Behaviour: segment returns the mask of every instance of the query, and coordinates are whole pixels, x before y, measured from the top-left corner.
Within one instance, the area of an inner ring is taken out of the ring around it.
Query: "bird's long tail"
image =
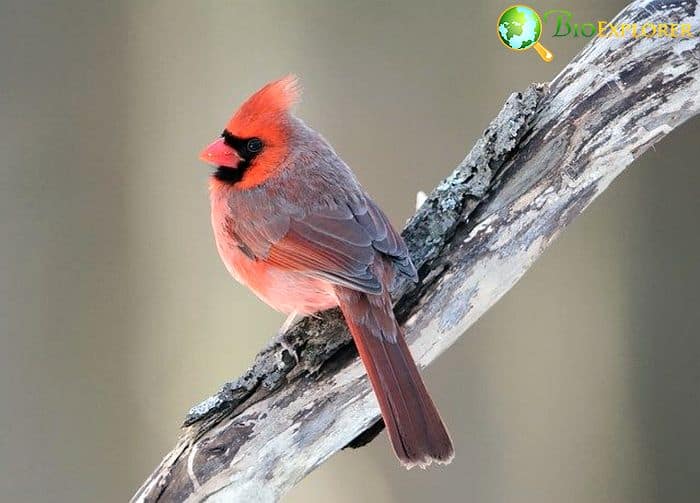
[[[415,466],[426,466],[433,462],[447,464],[453,459],[454,451],[450,437],[432,400],[428,393],[393,313],[391,302],[387,294],[371,295],[338,286],[336,293],[341,308],[369,377],[380,406],[381,412],[395,452],[400,461],[408,468]]]

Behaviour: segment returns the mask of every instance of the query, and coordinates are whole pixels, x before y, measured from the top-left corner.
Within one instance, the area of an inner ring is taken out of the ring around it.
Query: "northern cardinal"
[[[393,312],[388,288],[397,273],[416,280],[417,274],[403,240],[326,140],[293,114],[290,108],[299,100],[300,88],[295,76],[287,76],[264,86],[245,101],[229,121],[220,137],[202,151],[200,159],[216,167],[210,179],[211,218],[218,251],[228,271],[271,307],[289,315],[283,330],[292,324],[296,317],[340,306],[370,380],[396,455],[405,466],[428,466],[431,462],[448,463],[453,457],[453,447],[448,433],[425,387]]]

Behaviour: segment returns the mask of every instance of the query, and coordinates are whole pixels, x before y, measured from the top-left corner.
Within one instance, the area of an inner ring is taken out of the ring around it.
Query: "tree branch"
[[[450,346],[519,279],[557,235],[638,156],[700,110],[700,38],[596,38],[548,85],[531,85],[525,92],[513,94],[462,163],[432,192],[403,231],[422,280],[418,285],[396,285],[397,312],[416,360],[424,367]],[[344,446],[364,444],[381,430],[379,410],[339,312],[332,310],[292,327],[288,337],[300,355],[299,364],[279,345],[272,345],[258,354],[252,367],[242,376],[190,411],[176,446],[144,483],[131,501],[203,501],[211,499],[238,501],[274,501],[320,464]],[[689,23],[696,37],[700,28],[698,0],[679,2],[637,0],[620,13],[612,23]]]

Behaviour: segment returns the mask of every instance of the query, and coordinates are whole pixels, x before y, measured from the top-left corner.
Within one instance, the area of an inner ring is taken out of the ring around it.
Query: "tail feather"
[[[432,400],[427,391],[412,356],[394,316],[390,300],[386,294],[375,295],[362,293],[338,286],[337,294],[341,308],[369,377],[380,406],[381,412],[395,452],[400,461],[407,467],[419,466],[423,467],[435,462],[446,464],[452,460],[454,452],[449,435]]]

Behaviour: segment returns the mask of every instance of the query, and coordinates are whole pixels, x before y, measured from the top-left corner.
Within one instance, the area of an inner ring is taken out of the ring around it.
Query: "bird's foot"
[[[286,330],[285,332],[279,331],[277,335],[274,339],[274,343],[279,344],[283,350],[286,350],[289,355],[295,360],[295,364],[299,364],[300,356],[293,343],[287,335]]]
[[[296,312],[292,312],[288,317],[278,331],[277,335],[272,342],[274,344],[278,344],[295,360],[295,364],[298,364],[300,360],[300,356],[293,343],[287,334],[288,330],[301,318]]]

